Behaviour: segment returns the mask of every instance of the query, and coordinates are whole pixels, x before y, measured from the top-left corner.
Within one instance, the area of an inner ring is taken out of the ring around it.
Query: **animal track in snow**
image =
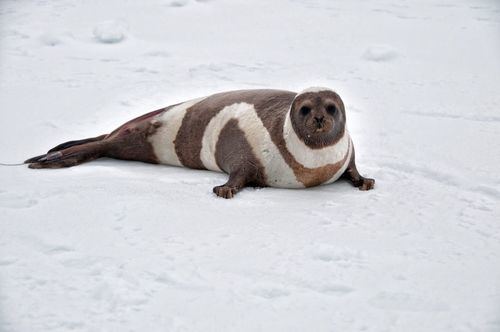
[[[363,59],[370,61],[379,62],[387,62],[393,60],[398,57],[398,53],[393,47],[386,45],[375,45],[368,47],[365,51],[363,55]]]
[[[168,52],[160,50],[156,50],[154,51],[150,51],[143,54],[145,56],[151,57],[155,57],[166,58],[172,56]]]
[[[45,253],[51,255],[55,255],[69,252],[73,252],[74,250],[72,247],[64,245],[47,245],[47,251],[46,249]]]
[[[33,239],[32,238],[32,243],[37,247],[38,251],[43,253],[47,255],[56,255],[74,252],[76,250],[71,245],[65,244],[67,243],[56,241],[58,242],[51,242],[53,241],[48,242],[43,239],[37,237]]]
[[[276,285],[261,285],[252,291],[253,295],[269,300],[277,298],[289,296],[291,294],[290,291],[280,286]]]
[[[22,209],[29,208],[38,204],[38,202],[36,199],[32,199],[23,195],[16,195],[4,193],[0,193],[0,208]]]
[[[186,6],[189,2],[188,0],[173,0],[175,1],[171,1],[169,4],[170,7],[182,7]]]
[[[151,276],[155,282],[169,286],[185,290],[198,291],[209,290],[210,288],[200,282],[199,278],[188,273],[177,273],[174,271],[165,271],[158,274],[151,274]]]
[[[40,41],[43,45],[52,47],[60,45],[65,43],[64,42],[63,39],[59,36],[55,34],[47,33],[45,33],[40,36]]]
[[[13,257],[2,257],[4,258],[0,258],[0,267],[4,266],[8,266],[14,264],[18,261],[18,259]]]
[[[345,295],[354,291],[354,289],[348,286],[340,284],[330,283],[325,283],[323,284],[315,285],[309,288],[314,291],[328,295]]]
[[[420,295],[401,292],[380,292],[369,300],[370,305],[380,309],[400,311],[428,312],[443,311],[449,310],[449,306],[445,303],[432,299],[424,297]]]
[[[311,214],[312,215],[314,216],[316,220],[318,220],[320,225],[325,225],[323,226],[329,225],[333,224],[332,223],[331,217],[322,213],[319,213],[315,211],[312,211]],[[328,202],[321,205],[327,207],[332,206],[333,205],[329,205]]]
[[[190,1],[188,0],[172,0],[174,1],[170,1],[169,6],[172,7],[184,7],[189,4]],[[212,0],[210,0],[196,0],[196,2],[208,2]]]
[[[313,259],[318,260],[324,262],[331,262],[336,264],[339,266],[347,268],[356,265],[362,265],[363,261],[363,256],[361,252],[356,250],[353,250],[349,248],[339,248],[329,245],[321,244],[317,245],[311,249],[311,255]]]

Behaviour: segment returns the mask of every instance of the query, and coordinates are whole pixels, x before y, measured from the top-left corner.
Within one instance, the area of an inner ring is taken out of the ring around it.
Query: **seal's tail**
[[[30,165],[27,167],[36,169],[43,168],[58,168],[75,166],[82,163],[100,158],[104,156],[107,149],[107,145],[105,139],[106,135],[102,135],[97,137],[87,139],[65,142],[49,150],[46,154],[34,157],[27,160],[23,163]]]

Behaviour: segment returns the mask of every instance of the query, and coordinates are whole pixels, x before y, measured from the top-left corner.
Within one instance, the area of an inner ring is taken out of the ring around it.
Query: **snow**
[[[96,40],[102,43],[118,43],[124,40],[126,35],[126,30],[127,30],[126,26],[123,22],[111,20],[109,21],[105,21],[98,24],[94,29],[93,33]]]
[[[371,61],[390,61],[398,57],[398,52],[391,47],[386,45],[374,45],[369,47],[368,47],[363,56],[364,59]]]
[[[231,200],[217,199],[210,190],[227,179],[219,173],[104,159],[73,168],[35,171],[22,167],[0,167],[0,331],[500,331],[500,155],[498,145],[500,137],[500,5],[494,0],[352,1],[290,0],[134,1],[0,1],[0,163],[19,162],[67,140],[90,137],[107,132],[134,117],[163,106],[225,90],[245,88],[280,88],[299,91],[309,86],[327,86],[337,91],[347,104],[349,129],[356,147],[360,172],[377,180],[375,191],[361,192],[344,182],[304,190],[246,189]]]

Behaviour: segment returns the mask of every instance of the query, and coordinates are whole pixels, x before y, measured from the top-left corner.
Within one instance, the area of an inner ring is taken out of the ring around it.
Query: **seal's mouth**
[[[324,119],[319,120],[315,119],[315,120],[311,127],[311,132],[315,134],[319,134],[329,132],[333,126],[333,123]]]
[[[325,126],[323,125],[317,125],[316,130],[315,128],[314,133],[321,133],[325,132]]]

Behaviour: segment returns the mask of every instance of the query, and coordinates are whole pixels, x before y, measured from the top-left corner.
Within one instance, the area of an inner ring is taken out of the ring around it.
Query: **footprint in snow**
[[[39,251],[42,252],[47,255],[57,255],[75,251],[75,248],[74,248],[69,245],[62,243],[56,243],[46,242],[45,240],[39,239],[37,237],[37,239],[33,241],[37,244],[37,247],[39,247]]]
[[[151,276],[156,283],[162,284],[166,286],[191,291],[205,291],[211,289],[198,280],[193,279],[192,276],[182,275],[177,274],[172,271],[167,272],[165,271],[159,274],[151,274]]]
[[[319,284],[312,284],[307,287],[308,288],[314,291],[327,295],[345,295],[354,291],[355,290],[351,287],[344,285],[340,284],[328,283],[321,283]]]
[[[402,292],[379,292],[377,295],[369,300],[369,304],[376,308],[388,310],[402,311],[425,312],[445,311],[449,310],[449,306],[447,304],[431,298],[427,298],[421,295]]]
[[[7,266],[14,264],[19,260],[17,258],[9,257],[3,257],[5,258],[0,258],[0,267]]]
[[[398,57],[398,53],[393,47],[386,45],[372,45],[366,49],[363,55],[363,59],[370,61],[379,62],[386,62],[394,60]]]
[[[157,51],[153,51],[147,52],[143,54],[144,56],[153,57],[158,57],[165,58],[170,57],[170,53],[169,53],[165,51],[159,50],[155,50]]]
[[[46,250],[45,253],[49,255],[54,255],[61,254],[74,251],[74,248],[64,245],[48,245]]]
[[[339,266],[346,268],[350,267],[354,265],[362,265],[364,260],[362,252],[348,248],[341,248],[330,245],[324,244],[316,245],[310,249],[310,254],[313,259],[316,260],[328,263],[334,263]]]
[[[281,287],[273,286],[260,286],[262,287],[255,288],[252,292],[255,296],[269,300],[277,298],[289,296],[290,295],[290,291]]]
[[[187,5],[189,1],[187,0],[173,0],[175,1],[171,1],[169,4],[170,7],[183,7]]]
[[[52,47],[56,46],[61,45],[64,43],[62,38],[61,37],[51,33],[45,33],[40,36],[40,41],[43,45]]]
[[[190,1],[188,0],[172,0],[174,1],[170,1],[169,6],[172,7],[183,7],[189,4]],[[196,0],[194,1],[204,3],[209,2],[213,0]]]
[[[38,204],[38,200],[32,199],[23,195],[17,195],[2,193],[0,193],[0,208],[23,209],[32,207]]]

